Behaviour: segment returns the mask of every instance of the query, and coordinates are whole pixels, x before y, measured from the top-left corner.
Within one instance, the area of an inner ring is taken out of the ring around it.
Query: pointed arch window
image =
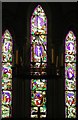
[[[65,42],[65,118],[76,118],[76,38],[73,32],[74,31],[69,31],[66,37]]]
[[[47,62],[47,18],[43,9],[41,6],[42,5],[38,5],[35,9],[33,13],[32,12],[31,21],[31,34],[30,32],[31,36],[30,38],[31,46],[31,75],[33,76],[31,80],[31,118],[45,118],[46,116],[47,111],[46,106],[46,96],[47,84],[47,80],[43,77],[41,76],[45,76],[47,74],[46,70]]]
[[[12,41],[12,37],[9,31],[7,30],[6,30],[3,35],[2,38],[2,101],[1,110],[2,118],[8,118],[12,117],[12,46],[13,42]]]

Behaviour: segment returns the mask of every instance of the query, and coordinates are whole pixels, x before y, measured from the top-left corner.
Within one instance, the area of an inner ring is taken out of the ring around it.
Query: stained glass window
[[[44,76],[48,73],[46,72],[47,62],[47,19],[44,11],[40,5],[38,5],[35,9],[31,17],[31,39],[30,37],[31,41],[31,75],[33,76],[37,76],[37,80],[36,78],[32,78],[31,81],[31,118],[45,118],[46,116],[47,111],[46,108],[46,96],[47,84],[47,80],[44,78],[39,77],[41,78],[38,77],[40,76]]]
[[[10,118],[12,115],[12,38],[10,32],[7,30],[6,30],[2,37],[2,96],[1,100],[2,98],[2,103],[1,110],[2,118]]]
[[[73,32],[71,31],[69,31],[66,37],[65,42],[65,118],[76,118],[76,38]]]

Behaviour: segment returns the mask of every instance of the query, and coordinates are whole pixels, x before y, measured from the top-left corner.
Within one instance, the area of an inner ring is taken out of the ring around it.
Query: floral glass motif
[[[65,42],[65,118],[76,118],[76,38],[73,32],[71,31],[69,31],[66,37]]]
[[[31,17],[31,38],[30,36],[31,44],[31,66],[30,64],[31,70],[31,75],[39,76],[46,75],[47,75],[46,69],[47,65],[47,19],[44,11],[40,5],[38,5],[35,9]],[[31,82],[31,87],[30,85],[31,91],[31,118],[45,118],[46,116],[47,111],[46,108],[46,96],[47,84],[47,80],[43,79],[45,78],[33,79],[32,77]]]
[[[2,105],[1,110],[2,114],[2,118],[8,118],[12,117],[12,38],[10,32],[7,30],[6,30],[2,37]]]

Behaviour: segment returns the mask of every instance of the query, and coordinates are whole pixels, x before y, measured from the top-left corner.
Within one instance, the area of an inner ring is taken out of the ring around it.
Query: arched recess
[[[24,112],[25,110],[24,114],[26,118],[27,117],[30,118],[31,116],[31,111],[30,113],[31,109],[31,105],[30,107],[31,103],[31,87],[30,89],[31,84],[31,80],[30,78],[34,75],[31,75],[30,66],[31,68],[31,17],[36,7],[39,5],[42,7],[43,11],[45,11],[45,13],[47,17],[47,59],[48,59],[47,61],[47,67],[48,69],[49,67],[48,72],[51,66],[50,65],[51,61],[52,63],[51,59],[49,59],[50,58],[51,54],[51,48],[52,38],[52,34],[51,27],[52,29],[51,24],[52,26],[51,19],[51,15],[52,17],[51,13],[50,8],[48,3],[40,3],[42,2],[38,3],[33,3],[35,2],[31,3],[30,3],[29,7],[27,11],[28,11],[26,15],[27,23],[26,22],[27,28],[26,37],[25,52],[25,63],[27,70],[26,69],[26,74],[28,75],[25,81],[24,80],[25,88],[25,101]],[[46,105],[47,107],[47,118],[49,115],[49,118],[52,118],[52,114],[54,113],[51,112],[53,108],[51,105],[51,103]],[[52,80],[48,80],[47,85],[47,91],[49,92],[53,91],[48,86],[52,84]],[[51,98],[52,97],[47,95],[47,101],[50,101],[48,102],[52,101]],[[40,78],[36,75],[35,74],[36,78],[38,78],[36,77]],[[49,110],[48,108],[50,108],[50,112]],[[48,55],[50,57],[48,58]],[[28,54],[29,52],[29,56]],[[49,77],[48,79],[50,79]],[[27,91],[28,89],[28,93]]]
[[[66,34],[65,43],[65,118],[76,118],[76,78],[77,80],[76,75],[76,38],[73,32],[74,31],[69,31],[67,35]]]
[[[2,37],[2,82],[1,80],[2,84],[2,92],[1,97],[2,95],[1,102],[2,100],[1,105],[1,114],[2,118],[8,118],[12,117],[12,61],[13,47],[13,40],[11,35],[9,31],[6,29]]]

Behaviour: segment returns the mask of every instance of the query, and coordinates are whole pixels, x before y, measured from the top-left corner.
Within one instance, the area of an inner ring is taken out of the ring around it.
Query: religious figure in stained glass
[[[9,31],[7,30],[6,30],[3,35],[2,38],[2,103],[1,110],[2,118],[8,118],[12,117],[12,37]]]
[[[40,5],[38,5],[35,9],[31,17],[31,39],[30,37],[31,43],[31,75],[34,75],[38,77],[39,76],[45,75],[47,74],[46,70],[47,62],[47,19],[44,11]],[[33,77],[31,80],[31,118],[45,118],[46,116],[46,111],[47,113],[46,106],[46,96],[47,84],[47,80],[42,78],[34,79]]]
[[[65,118],[76,118],[76,38],[73,32],[71,31],[69,31],[66,37],[65,42]]]

